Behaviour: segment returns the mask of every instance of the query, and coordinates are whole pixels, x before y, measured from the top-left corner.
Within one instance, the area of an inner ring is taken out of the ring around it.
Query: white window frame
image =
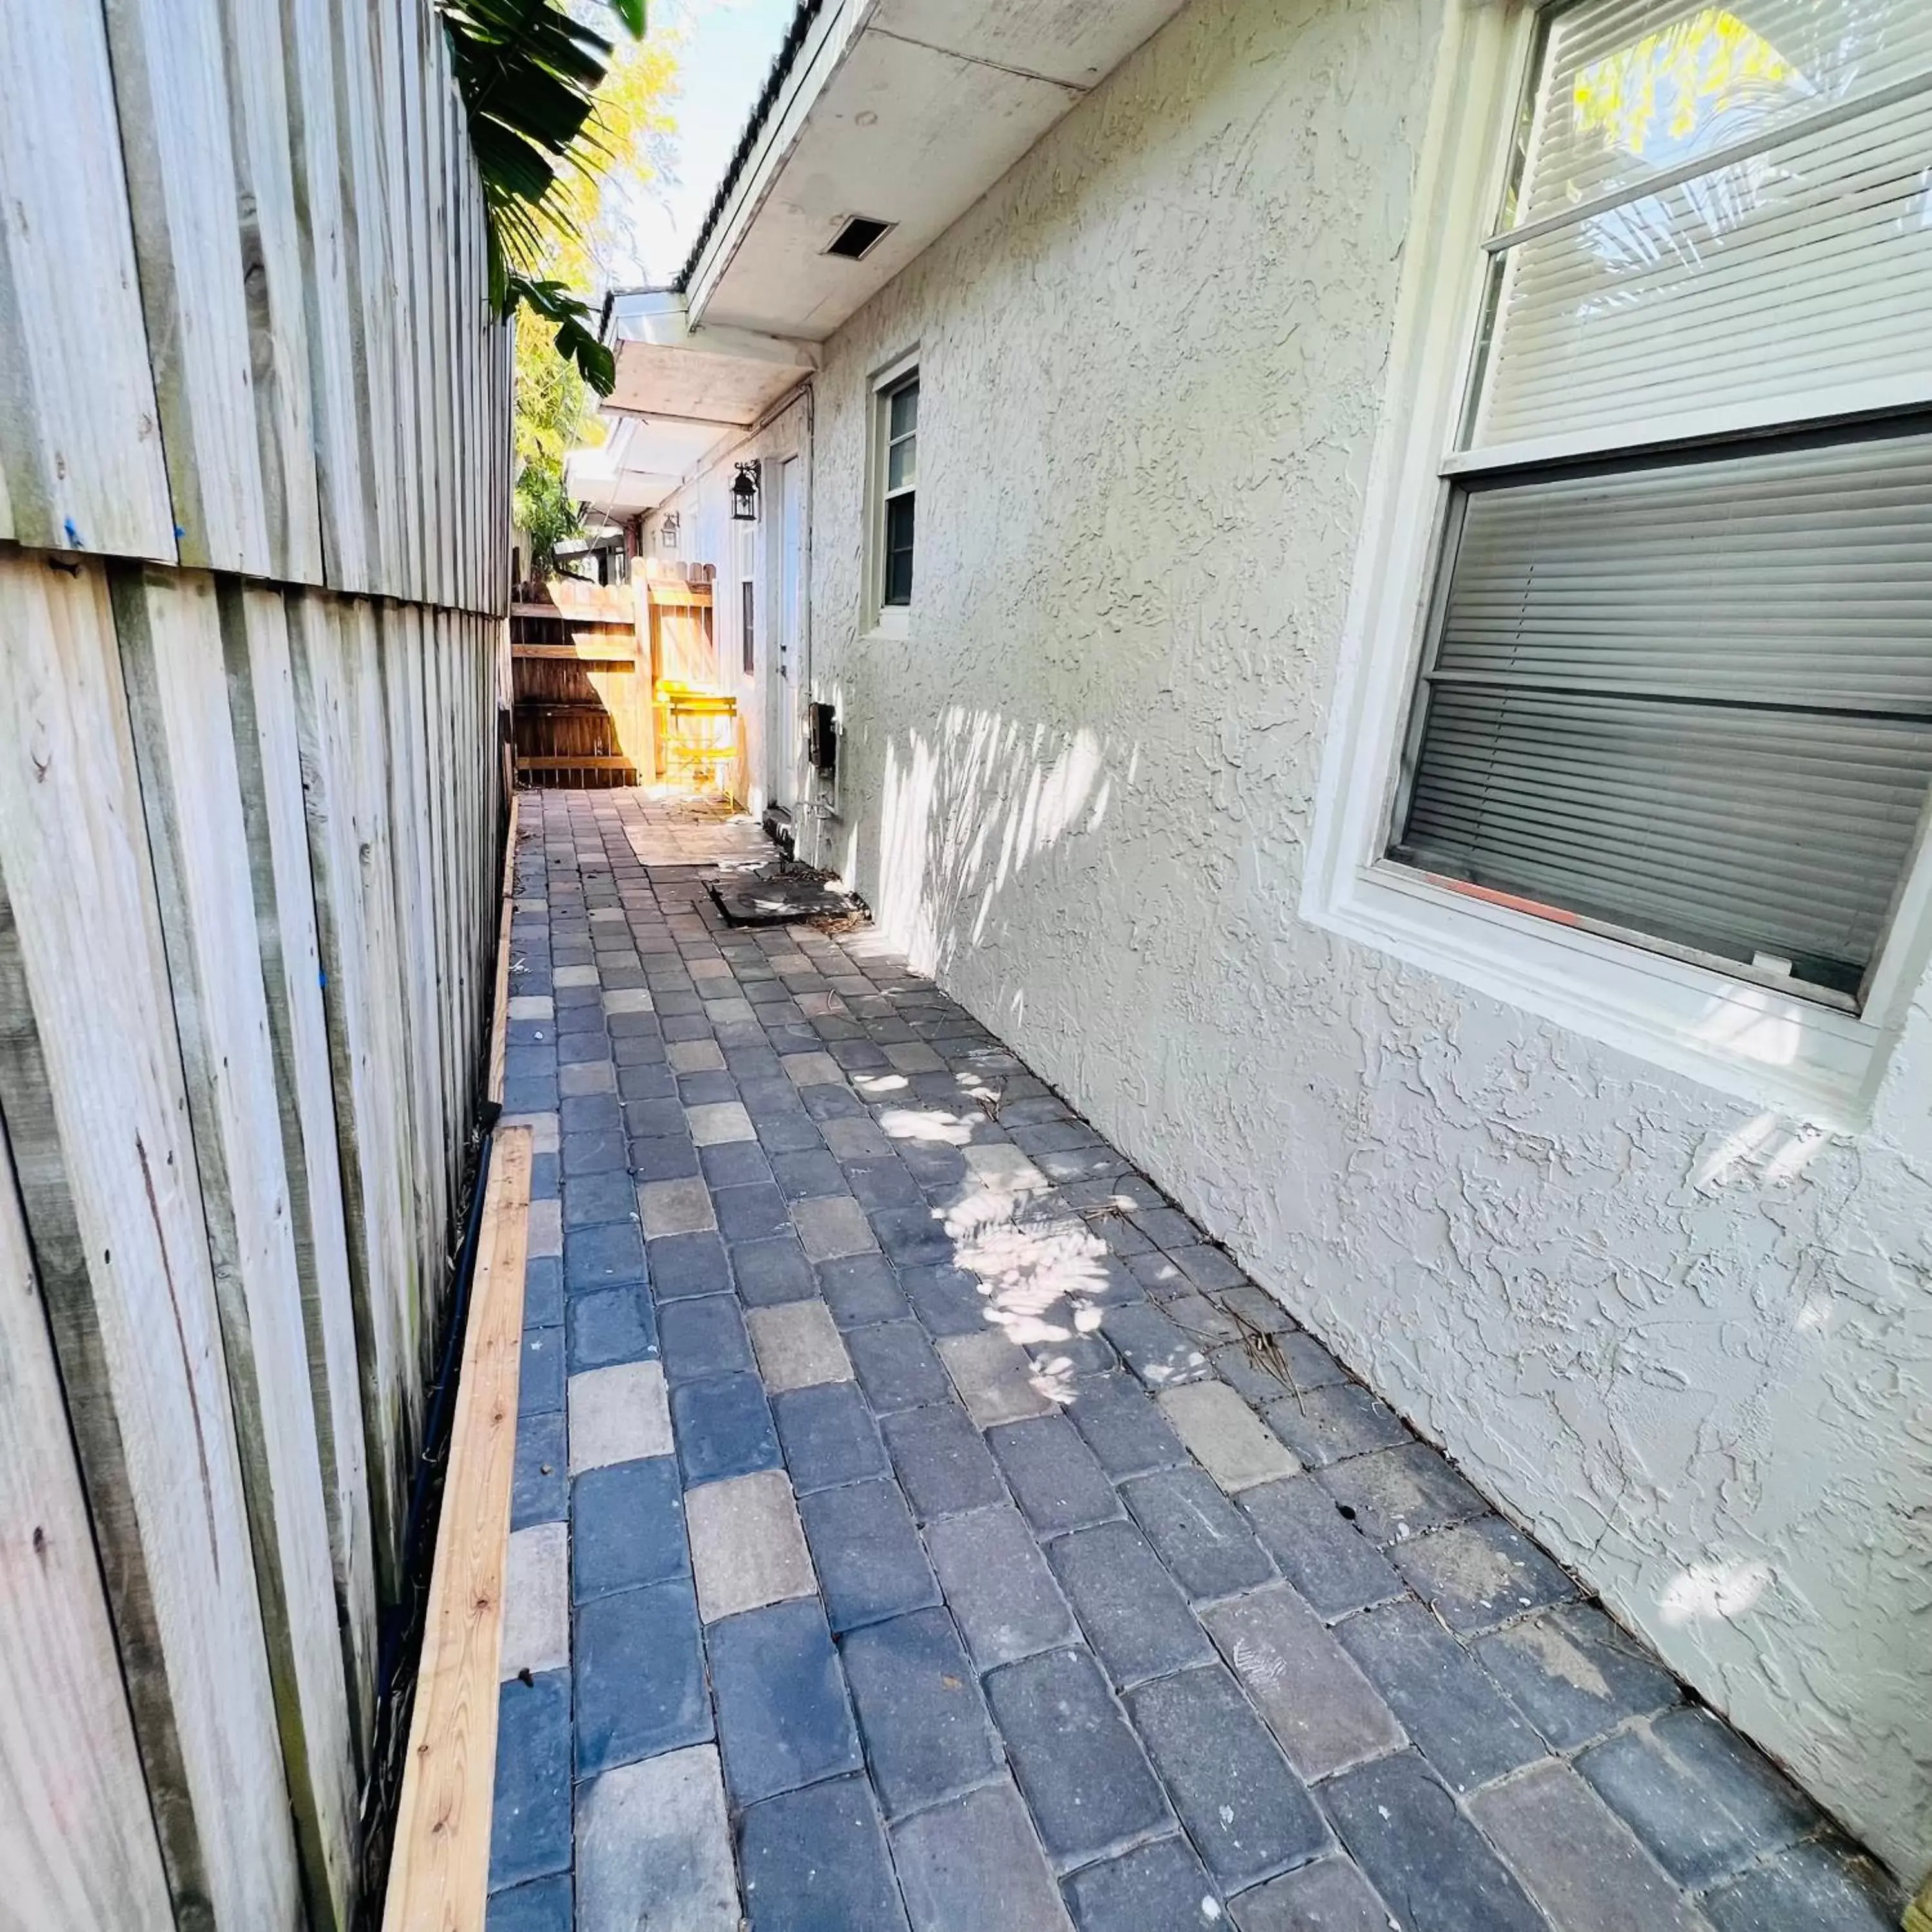
[[[887,605],[884,602],[886,458],[892,392],[921,373],[920,352],[916,344],[872,373],[868,384],[866,471],[861,630],[872,636],[902,639],[910,635],[910,605]],[[914,596],[917,596],[918,575],[915,567]]]
[[[1762,982],[1455,891],[1384,856],[1449,511],[1462,410],[1475,362],[1484,292],[1484,246],[1499,207],[1537,39],[1538,0],[1450,0],[1416,179],[1383,410],[1371,464],[1300,904],[1304,916],[1321,926],[1717,1089],[1842,1130],[1864,1126],[1914,993],[1932,958],[1932,842],[1922,834],[1861,1012],[1845,1012]],[[1534,455],[1581,453],[1565,441]],[[1626,429],[1615,438],[1619,447],[1642,436]]]

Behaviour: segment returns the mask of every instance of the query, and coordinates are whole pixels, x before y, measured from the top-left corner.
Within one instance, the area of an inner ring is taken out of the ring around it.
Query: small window
[[[914,551],[919,376],[916,370],[880,395],[880,410],[884,447],[881,605],[888,608],[907,606],[910,602]]]
[[[1844,382],[1882,376],[1922,409],[1932,358],[1922,308],[1932,270],[1924,173],[1932,104],[1922,69],[1932,39],[1919,0],[1833,0],[1762,10],[1759,28],[1673,0],[1583,0],[1547,15],[1514,180],[1488,241],[1484,334],[1450,478],[1444,554],[1387,854],[1457,890],[1856,1010],[1862,1005],[1924,830],[1932,762],[1932,426],[1922,413],[1843,422]]]
[[[740,619],[742,673],[747,678],[754,676],[755,670],[754,628],[754,580],[748,578],[740,580]]]

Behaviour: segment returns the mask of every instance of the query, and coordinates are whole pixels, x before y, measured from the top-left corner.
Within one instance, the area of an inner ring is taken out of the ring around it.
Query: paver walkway
[[[1802,1796],[1638,1647],[986,1031],[865,932],[728,929],[692,865],[641,862],[748,849],[705,810],[605,792],[526,795],[518,858],[507,1110],[539,1130],[494,1822],[490,1932],[1160,1932],[1230,1923],[1241,1932],[1822,1931],[1892,1923],[1875,1878]]]

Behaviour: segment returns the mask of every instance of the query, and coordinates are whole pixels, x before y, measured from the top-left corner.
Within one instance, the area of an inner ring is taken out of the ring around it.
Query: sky
[[[795,9],[795,0],[651,0],[649,31],[676,33],[681,39],[680,95],[674,110],[676,122],[670,176],[650,184],[628,202],[638,280],[655,284],[668,281],[683,262],[719,183]]]

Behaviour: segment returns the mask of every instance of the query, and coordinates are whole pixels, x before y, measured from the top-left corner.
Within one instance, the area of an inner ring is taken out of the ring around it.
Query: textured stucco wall
[[[1674,1664],[1910,1876],[1932,1859],[1932,1631],[1925,1528],[1932,1515],[1932,1013],[1922,1000],[1869,1134],[1827,1140],[1306,926],[1295,910],[1442,0],[1197,0],[830,344],[818,398],[813,541],[814,677],[845,718],[842,813],[820,853],[849,870],[886,925],[1210,1227],[1273,1290],[1652,1638]],[[922,362],[920,550],[910,637],[857,637],[868,374],[916,343]]]

